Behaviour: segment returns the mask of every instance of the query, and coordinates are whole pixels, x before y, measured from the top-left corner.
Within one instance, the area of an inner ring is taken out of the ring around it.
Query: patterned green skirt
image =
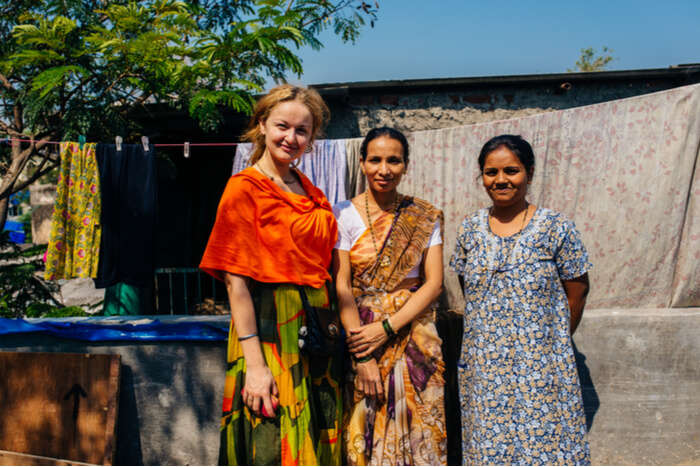
[[[219,463],[225,465],[339,465],[341,460],[340,439],[342,358],[307,357],[298,351],[298,330],[306,322],[299,292],[295,285],[254,283],[251,287],[259,334],[264,357],[275,379],[280,395],[280,404],[274,418],[256,417],[243,403],[241,394],[244,384],[246,365],[233,322],[229,333],[227,365],[223,406]],[[329,289],[325,286],[318,289],[304,287],[311,306],[331,309]]]

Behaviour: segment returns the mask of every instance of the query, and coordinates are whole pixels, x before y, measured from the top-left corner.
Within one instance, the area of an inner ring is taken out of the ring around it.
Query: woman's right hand
[[[279,394],[277,386],[273,376],[266,364],[259,366],[248,366],[246,370],[245,384],[242,393],[243,403],[257,416],[273,417],[279,404]]]
[[[384,402],[384,392],[379,369],[376,360],[373,358],[365,362],[357,362],[356,367],[355,388],[366,397],[375,398],[380,402]]]

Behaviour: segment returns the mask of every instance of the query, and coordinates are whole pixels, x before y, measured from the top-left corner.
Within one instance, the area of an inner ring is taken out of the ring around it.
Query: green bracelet
[[[371,354],[369,354],[364,357],[360,358],[357,358],[353,356],[354,361],[357,363],[364,363],[369,361],[374,358]]]
[[[396,335],[396,333],[392,327],[390,323],[388,318],[387,318],[382,321],[382,325],[384,330],[388,337],[392,337]]]

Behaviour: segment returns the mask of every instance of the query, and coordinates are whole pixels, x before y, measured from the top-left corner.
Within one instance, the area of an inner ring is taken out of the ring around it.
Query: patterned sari
[[[366,398],[353,387],[354,375],[350,375],[346,389],[346,405],[344,438],[346,462],[351,465],[446,465],[446,438],[444,404],[444,364],[441,351],[441,340],[437,334],[432,311],[429,307],[375,353],[383,382],[385,402],[381,404],[374,399]],[[353,292],[363,325],[387,318],[401,309],[413,294],[412,290],[400,286],[407,273],[417,264],[421,262],[435,223],[439,219],[442,226],[442,213],[426,202],[415,198],[402,196],[396,216],[386,213],[373,223],[373,230],[383,244],[377,257],[369,230],[363,233],[350,250]]]

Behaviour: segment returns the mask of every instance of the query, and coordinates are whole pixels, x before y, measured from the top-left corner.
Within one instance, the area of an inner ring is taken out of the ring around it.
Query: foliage
[[[25,243],[32,243],[32,232],[31,221],[32,217],[30,208],[26,212],[19,217],[19,222],[21,222],[23,226],[23,229],[25,233]]]
[[[13,145],[12,151],[0,151],[0,201],[31,183],[58,165],[58,155],[50,152],[46,141],[76,139],[81,133],[94,141],[120,135],[129,137],[135,134],[134,112],[149,103],[157,102],[188,110],[204,129],[213,129],[222,122],[222,107],[250,113],[253,103],[252,95],[261,91],[268,78],[282,82],[289,73],[302,74],[302,64],[295,51],[302,47],[321,48],[319,34],[329,28],[344,41],[355,41],[367,19],[373,26],[378,6],[358,0],[141,0],[11,0],[0,4],[0,132],[12,137],[38,140],[35,144]],[[18,182],[22,172],[29,173],[26,180]],[[5,217],[0,204],[0,222]]]
[[[602,71],[609,63],[615,59],[612,55],[613,50],[605,46],[603,46],[601,55],[597,55],[595,50],[591,47],[581,49],[581,55],[575,64],[575,68],[566,70],[569,72],[589,72]]]
[[[43,270],[43,264],[41,260],[41,254],[45,249],[47,245],[39,245],[24,251],[9,241],[7,232],[1,232],[0,237],[0,317],[11,318],[27,317],[26,313],[32,306],[37,307],[62,308],[62,305],[52,296],[59,290],[55,283],[45,281],[37,276],[37,272]]]
[[[92,315],[85,312],[80,306],[58,307],[40,303],[34,303],[27,308],[25,315],[28,318],[52,318],[75,317],[88,317]]]

